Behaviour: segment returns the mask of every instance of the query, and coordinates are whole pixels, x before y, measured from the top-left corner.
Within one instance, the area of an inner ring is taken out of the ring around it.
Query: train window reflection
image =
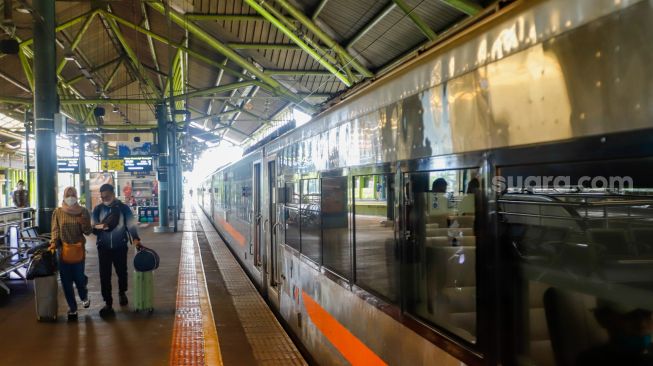
[[[346,278],[351,278],[351,244],[349,238],[349,216],[348,207],[349,191],[347,177],[323,177],[321,183],[321,212],[323,243],[323,265]]]
[[[321,261],[321,249],[320,245],[321,235],[320,204],[320,200],[319,179],[307,179],[301,181],[301,196],[300,213],[301,221],[300,225],[301,235],[301,252],[309,258],[318,263]]]
[[[398,288],[397,284],[399,276],[398,262],[399,258],[394,232],[394,206],[392,176],[387,175],[354,176],[355,247],[356,257],[356,282],[363,287],[368,288],[389,299],[393,302],[397,302]]]
[[[512,313],[515,332],[513,346],[518,359],[525,364],[550,365],[653,365],[652,346],[651,347],[653,296],[653,189],[649,186],[626,189],[617,187],[591,189],[581,186],[567,187],[533,186],[526,189],[519,187],[507,187],[498,202],[502,229],[502,243],[511,251],[515,271],[512,286],[516,290]],[[570,164],[557,169],[566,168],[580,175],[598,171],[592,164]],[[622,164],[606,164],[599,166],[603,170],[618,169]],[[518,172],[520,167],[512,167],[512,172]],[[638,184],[635,176],[632,183]]]
[[[286,183],[286,193],[288,201],[284,209],[285,227],[285,243],[299,251],[300,249],[300,218],[299,205],[300,197],[299,182],[292,182],[290,183]]]
[[[428,322],[446,329],[471,342],[476,342],[476,261],[475,204],[478,199],[480,186],[476,169],[422,172],[405,174],[406,184],[403,191],[407,198],[406,213],[406,222],[408,237],[405,263],[407,276],[405,296],[408,312]]]

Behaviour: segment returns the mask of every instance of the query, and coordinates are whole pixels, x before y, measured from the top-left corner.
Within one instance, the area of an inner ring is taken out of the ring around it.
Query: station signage
[[[79,174],[79,162],[78,158],[59,158],[57,162],[57,171],[61,173],[68,173]]]
[[[152,157],[126,157],[122,160],[124,160],[124,172],[150,172],[152,169]]]
[[[104,158],[101,162],[101,167],[103,171],[123,171],[124,169],[123,159],[107,159],[106,161]]]

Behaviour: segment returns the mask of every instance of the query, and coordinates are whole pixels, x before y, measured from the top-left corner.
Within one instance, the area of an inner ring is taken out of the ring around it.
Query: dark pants
[[[84,261],[74,264],[67,264],[60,261],[59,264],[59,269],[60,277],[63,289],[70,311],[73,312],[77,311],[77,305],[74,292],[73,283],[77,289],[79,296],[82,301],[86,300],[88,296],[87,287],[88,278],[85,274],[85,263]]]
[[[113,249],[102,248],[98,248],[99,269],[100,273],[101,291],[103,299],[107,305],[113,305],[111,276],[112,264],[115,269],[118,280],[119,292],[127,292],[127,259],[128,247],[127,246]]]

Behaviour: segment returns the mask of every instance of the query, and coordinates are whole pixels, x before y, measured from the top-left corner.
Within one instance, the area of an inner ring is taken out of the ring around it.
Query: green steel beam
[[[188,31],[196,37],[251,73],[271,87],[277,95],[283,95],[288,100],[297,104],[297,106],[307,111],[311,114],[315,113],[315,108],[301,99],[297,97],[294,93],[270,76],[266,75],[253,64],[223,43],[216,39],[207,32],[194,23],[185,20],[183,16],[171,9],[167,11],[162,3],[148,3],[149,6],[164,15],[168,15],[175,24]]]
[[[97,10],[92,10],[71,19],[59,25],[55,28],[55,32],[58,32],[64,30],[81,22],[92,14],[97,12]],[[19,42],[21,46],[27,46],[33,44],[33,40],[34,39],[30,38]]]
[[[122,61],[122,57],[117,58],[103,64],[99,65],[95,67],[88,71],[92,74],[97,72],[118,62]],[[83,74],[82,74],[66,81],[67,85],[72,85],[86,78]]]
[[[31,98],[7,97],[9,96],[0,96],[0,103],[15,104],[29,105],[33,104],[33,99]]]
[[[95,17],[98,11],[95,11],[87,17],[84,21],[82,26],[73,40],[70,46],[70,50],[71,52],[75,50],[79,44],[84,34],[88,29],[90,25]],[[66,64],[68,60],[66,59],[64,54],[64,58],[60,62],[56,70],[57,75],[61,74],[62,71]]]
[[[313,33],[328,47],[338,53],[362,75],[366,77],[372,77],[375,75],[353,57],[340,45],[316,25],[301,11],[292,5],[286,0],[275,0],[279,5]]]
[[[164,37],[128,21],[113,14],[107,12],[103,12],[103,15],[107,16],[113,19],[117,22],[127,27],[149,36],[162,43],[178,49],[180,49],[197,59],[209,65],[214,66],[222,70],[228,74],[238,78],[243,78],[250,79],[252,78],[224,65],[219,62],[215,61],[208,57],[190,49],[180,44],[175,43]]]
[[[331,72],[324,70],[286,70],[270,69],[266,69],[264,72],[269,75],[280,76],[334,76]]]
[[[90,104],[101,105],[111,104],[126,105],[149,104],[155,103],[161,99],[155,98],[139,98],[141,99],[133,98],[126,99],[114,98],[90,98],[88,99],[64,99],[60,100],[60,105],[86,105]]]
[[[135,52],[132,49],[124,36],[120,30],[116,22],[111,18],[106,18],[107,22],[112,30],[114,34],[121,44],[132,64],[136,70],[138,75],[147,86],[154,95],[159,98],[161,97],[161,93],[156,87],[153,81],[148,76],[146,71]]]
[[[430,41],[434,40],[437,36],[435,32],[416,14],[415,9],[410,7],[404,0],[392,0],[413,22]]]
[[[270,50],[298,50],[301,48],[295,44],[280,44],[258,43],[228,43],[227,46],[233,49],[247,49]]]
[[[160,68],[156,52],[154,47],[153,38],[149,35],[147,35],[148,46],[150,51],[151,56],[155,65],[155,69],[160,72]],[[151,27],[148,14],[147,13],[147,9],[144,3],[141,1],[141,12],[143,16],[143,22],[144,28],[151,31]],[[163,88],[164,86],[163,79],[161,75],[156,75],[159,82],[159,86]]]
[[[326,60],[312,48],[302,41],[303,40],[284,25],[281,21],[276,18],[262,6],[257,3],[257,0],[245,0],[246,3],[260,14],[267,19],[278,29],[288,37],[301,48],[339,79],[348,87],[352,86],[352,82],[348,77],[344,75],[335,67]]]
[[[441,1],[455,9],[464,13],[470,16],[475,16],[483,10],[483,7],[472,1],[468,0],[441,0]]]
[[[318,52],[322,58],[335,65],[339,61],[320,45],[317,41],[313,40],[311,36],[307,34],[304,30],[297,26],[297,21],[292,20],[287,17],[274,7],[271,3],[265,2],[261,2],[261,5],[274,17],[283,23],[285,27],[293,33],[299,35],[304,42]]]
[[[245,81],[241,82],[236,82],[205,89],[199,90],[177,96],[180,98],[193,98],[193,97],[206,95],[225,92],[230,91],[249,86],[256,85],[257,83],[250,81]]]
[[[33,92],[34,88],[34,78],[31,65],[30,64],[25,51],[25,50],[29,48],[26,46],[22,47],[21,45],[20,50],[18,56],[30,88]]]
[[[266,21],[263,17],[255,15],[241,14],[202,14],[188,13],[184,15],[184,19],[191,21]]]
[[[315,21],[326,6],[329,0],[321,0],[316,9],[313,13],[312,17],[311,17],[313,21]]]
[[[357,42],[365,35],[374,27],[384,18],[396,8],[396,4],[392,1],[380,11],[354,36],[348,41],[345,47],[346,49],[350,47]]]

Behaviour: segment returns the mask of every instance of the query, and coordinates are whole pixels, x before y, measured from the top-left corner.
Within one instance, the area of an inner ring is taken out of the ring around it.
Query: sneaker
[[[67,318],[69,322],[76,321],[77,321],[78,317],[78,315],[76,311],[74,312],[69,311],[67,314]]]
[[[90,300],[91,299],[86,298],[88,299],[83,300],[82,303],[84,308],[89,308],[91,303]]]
[[[115,313],[111,305],[105,305],[100,311],[99,313],[101,317],[105,318],[106,317],[111,317],[115,315]]]
[[[122,291],[119,295],[119,303],[121,306],[125,306],[128,305],[128,299],[125,293],[123,292]]]

